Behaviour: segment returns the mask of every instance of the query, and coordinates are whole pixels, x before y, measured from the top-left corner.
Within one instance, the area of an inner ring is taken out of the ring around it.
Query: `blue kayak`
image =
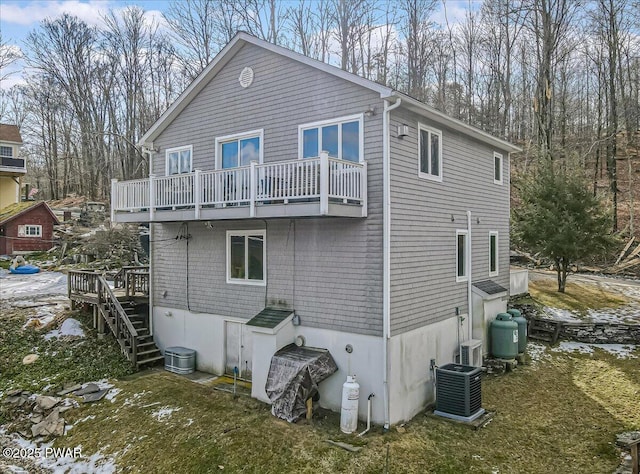
[[[40,268],[36,266],[32,265],[23,265],[21,266],[16,268],[10,267],[9,269],[10,273],[15,274],[32,274],[40,272]]]

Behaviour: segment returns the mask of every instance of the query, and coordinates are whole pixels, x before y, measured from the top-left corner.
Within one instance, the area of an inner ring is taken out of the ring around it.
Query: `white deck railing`
[[[367,178],[366,163],[355,163],[332,158],[323,152],[320,157],[301,160],[293,160],[264,164],[253,162],[248,166],[230,169],[207,171],[196,171],[192,173],[176,175],[126,181],[112,180],[112,220],[117,212],[149,212],[151,221],[156,211],[194,208],[197,220],[203,207],[224,207],[228,205],[250,205],[250,216],[254,217],[256,205],[281,204],[319,200],[321,215],[327,215],[330,202],[361,205],[366,210]]]

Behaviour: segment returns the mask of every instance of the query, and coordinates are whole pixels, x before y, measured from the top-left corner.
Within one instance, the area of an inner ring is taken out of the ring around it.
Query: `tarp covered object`
[[[273,355],[265,388],[267,395],[272,403],[272,413],[276,416],[292,423],[306,413],[305,401],[317,394],[317,385],[332,374],[337,371],[337,365],[328,350],[304,347],[299,347],[291,343],[277,352]]]

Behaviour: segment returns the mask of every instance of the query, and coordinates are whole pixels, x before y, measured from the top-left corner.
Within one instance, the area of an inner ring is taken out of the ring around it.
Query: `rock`
[[[64,433],[64,429],[65,423],[64,419],[59,417],[59,410],[56,408],[45,418],[39,423],[32,426],[31,430],[34,437],[39,436],[62,436]]]
[[[406,428],[402,427],[403,426],[400,426],[396,427],[397,432],[402,434],[406,432]]]
[[[22,362],[23,362],[24,365],[28,365],[34,363],[39,357],[39,355],[35,354],[28,354],[28,355],[24,357]]]
[[[7,396],[10,397],[14,397],[19,395],[22,394],[22,390],[20,389],[15,389],[17,390],[12,390],[8,392],[7,391]]]
[[[37,424],[41,422],[43,418],[44,417],[40,414],[35,414],[30,417],[30,421],[34,424]]]
[[[51,409],[60,402],[60,399],[58,398],[47,396],[37,396],[35,400],[36,406],[40,407],[44,412]]]
[[[79,390],[83,387],[79,384],[75,384],[62,388],[64,389],[58,392],[57,393],[58,396],[63,396],[75,391]]]
[[[111,389],[107,388],[90,394],[84,395],[83,399],[83,403],[93,402],[101,400],[110,390]]]
[[[98,385],[94,383],[89,383],[83,388],[74,392],[74,395],[80,396],[100,391],[100,389]]]

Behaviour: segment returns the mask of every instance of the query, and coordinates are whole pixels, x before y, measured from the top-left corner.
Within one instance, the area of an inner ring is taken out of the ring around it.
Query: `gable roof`
[[[16,125],[6,124],[0,123],[0,141],[5,142],[9,142],[23,144],[19,129]]]
[[[205,87],[245,44],[251,44],[338,77],[378,93],[381,98],[391,102],[402,101],[401,105],[438,123],[471,136],[483,142],[488,143],[504,151],[513,152],[522,151],[519,147],[451,117],[403,93],[320,61],[313,59],[291,50],[265,41],[243,32],[239,32],[216,56],[212,61],[149,129],[139,141],[139,145],[148,145],[168,126]]]
[[[55,225],[59,224],[58,220],[45,201],[33,202],[26,201],[13,204],[1,209],[0,210],[0,225],[2,225],[36,209],[38,207],[43,206],[51,216]]]

